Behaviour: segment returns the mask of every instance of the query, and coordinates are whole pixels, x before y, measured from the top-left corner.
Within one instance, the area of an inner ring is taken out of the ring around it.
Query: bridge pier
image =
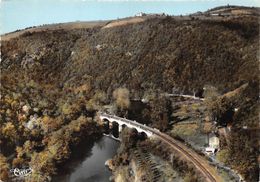
[[[119,134],[121,132],[123,128],[122,125],[119,125],[119,129],[118,127],[119,131]]]

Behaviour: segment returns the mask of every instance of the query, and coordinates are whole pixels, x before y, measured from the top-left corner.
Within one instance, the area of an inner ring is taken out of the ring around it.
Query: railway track
[[[156,136],[163,141],[167,143],[175,149],[176,149],[181,153],[185,155],[197,168],[198,169],[203,173],[207,180],[207,181],[212,182],[218,182],[217,178],[216,180],[215,178],[208,169],[201,164],[201,160],[196,156],[195,156],[189,152],[188,151],[190,150],[185,150],[178,141],[175,140],[171,137],[161,132],[151,128],[147,126],[143,126],[142,124],[138,123],[134,123],[134,124],[142,127],[143,129],[148,130],[154,134]],[[187,148],[186,146],[185,148]]]
[[[203,175],[208,182],[218,182],[222,181],[220,177],[212,170],[213,171],[208,170],[212,167],[207,163],[206,159],[201,158],[198,154],[189,149],[188,147],[172,138],[166,134],[161,132],[158,130],[154,128],[149,127],[140,123],[124,118],[121,118],[117,116],[114,116],[107,114],[100,113],[107,117],[112,118],[116,120],[121,120],[128,123],[136,127],[142,128],[142,129],[150,132],[153,134],[152,137],[156,137],[162,141],[166,143],[176,150],[195,166]]]
[[[217,181],[213,175],[203,166],[199,160],[187,151],[182,148],[177,142],[167,136],[164,136],[164,134],[160,134],[160,133],[155,131],[157,136],[158,136],[162,139],[161,140],[171,145],[172,146],[187,157],[204,175],[206,177],[207,181],[212,182],[217,182]]]

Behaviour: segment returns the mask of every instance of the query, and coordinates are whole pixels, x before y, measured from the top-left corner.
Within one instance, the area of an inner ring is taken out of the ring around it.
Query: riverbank
[[[63,164],[60,168],[58,174],[51,180],[54,182],[60,182],[58,181],[67,182],[90,182],[97,181],[108,182],[111,175],[111,171],[104,165],[106,160],[112,157],[116,154],[118,146],[119,146],[119,142],[107,136],[103,136],[95,141],[89,141],[83,142],[78,146],[77,151],[74,152],[70,159]]]

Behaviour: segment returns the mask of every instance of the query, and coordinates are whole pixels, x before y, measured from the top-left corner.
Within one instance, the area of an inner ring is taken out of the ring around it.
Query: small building
[[[248,126],[244,126],[241,128],[245,129],[248,129]]]
[[[139,17],[146,16],[146,14],[142,12],[138,13],[134,16]]]
[[[148,103],[150,101],[146,98],[142,98],[141,101],[143,103]]]
[[[216,152],[216,148],[208,147],[207,146],[205,150],[207,154],[214,154]]]
[[[219,148],[219,139],[216,135],[212,133],[213,134],[209,134],[208,139],[208,147],[205,148],[205,152],[208,154],[212,154],[216,153]]]
[[[217,136],[213,136],[209,138],[209,147],[211,147],[217,149],[219,148],[219,138]]]

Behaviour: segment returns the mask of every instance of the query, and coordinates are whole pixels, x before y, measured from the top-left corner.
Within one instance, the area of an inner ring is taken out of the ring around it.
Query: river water
[[[70,161],[65,164],[61,166],[61,170],[57,173],[59,174],[53,178],[52,182],[109,182],[109,177],[111,176],[111,172],[109,170],[105,165],[105,161],[111,158],[115,155],[120,144],[119,142],[115,140],[108,136],[103,136],[102,138],[95,142],[84,145],[77,149],[77,151],[73,151],[73,155]]]

